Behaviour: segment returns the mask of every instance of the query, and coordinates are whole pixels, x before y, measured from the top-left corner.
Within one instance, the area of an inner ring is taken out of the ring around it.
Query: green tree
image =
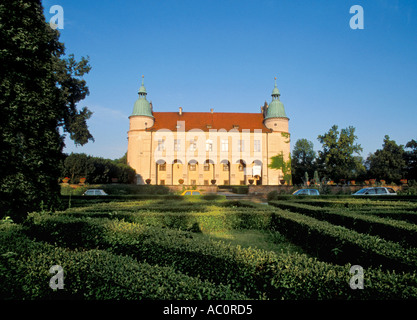
[[[127,165],[127,151],[122,157],[114,160],[115,163],[123,164]]]
[[[67,132],[76,144],[82,145],[93,139],[85,123],[92,114],[87,107],[78,112],[76,104],[88,94],[88,89],[81,77],[91,69],[86,58],[77,63],[73,57],[65,58],[65,47],[59,40],[59,32],[51,28],[45,19],[40,1],[9,0],[0,2],[0,167],[0,205],[3,215],[10,215],[16,220],[22,219],[28,211],[40,209],[42,205],[50,208],[58,205],[60,188],[58,182],[63,157],[64,137],[60,133],[60,128]]]
[[[388,182],[394,182],[398,183],[400,179],[404,177],[406,170],[406,163],[404,159],[404,155],[405,153],[403,145],[399,145],[394,141],[390,139],[388,135],[385,135],[382,149],[378,149],[375,153],[370,155],[367,159],[367,164],[369,169],[368,173],[371,178],[380,179],[384,180]]]
[[[303,183],[303,178],[305,177],[305,173],[312,175],[316,168],[316,162],[315,164],[316,157],[316,153],[313,148],[314,147],[312,142],[306,139],[300,139],[295,142],[292,154],[292,163],[291,161],[292,169],[292,177],[293,183],[298,184]]]
[[[360,164],[354,154],[360,154],[362,147],[356,143],[357,137],[355,134],[355,128],[351,126],[347,128],[343,129],[339,132],[337,125],[333,125],[327,133],[318,136],[318,140],[322,145],[322,149],[318,153],[318,167],[321,175],[336,181],[343,179],[354,179],[357,177]]]
[[[407,179],[417,181],[417,143],[414,139],[406,143],[405,148],[409,150],[405,150],[406,171],[407,171],[406,176]]]
[[[113,178],[117,179],[119,183],[133,183],[135,176],[135,170],[126,164],[122,163],[123,160],[118,159],[114,160],[106,159],[99,157],[88,156],[83,153],[72,153],[65,158],[61,172],[61,177],[69,177],[73,183],[78,183],[80,178],[85,177],[87,183],[94,184],[100,184],[111,183]]]
[[[281,170],[282,174],[282,178],[287,184],[291,184],[292,183],[291,174],[291,155],[288,160],[284,160],[284,156],[282,151],[281,153],[275,156],[271,157],[271,163],[267,166],[272,169]]]
[[[61,173],[61,177],[69,177],[71,183],[78,183],[80,178],[88,178],[90,174],[94,169],[94,164],[90,161],[90,157],[83,153],[71,153],[70,155],[65,157],[63,164],[63,169]]]

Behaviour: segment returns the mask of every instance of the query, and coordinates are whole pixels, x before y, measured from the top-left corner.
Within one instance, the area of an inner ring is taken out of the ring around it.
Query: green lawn
[[[235,246],[239,245],[244,248],[252,248],[269,251],[279,254],[284,252],[289,253],[303,253],[302,249],[288,241],[284,236],[277,232],[262,230],[236,230],[214,231],[200,235],[203,237],[208,237],[216,240],[220,240]]]

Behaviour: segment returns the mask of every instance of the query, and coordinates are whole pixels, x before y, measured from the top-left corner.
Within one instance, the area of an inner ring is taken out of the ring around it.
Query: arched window
[[[195,160],[190,160],[188,163],[188,167],[189,171],[196,171],[196,169],[198,162]]]

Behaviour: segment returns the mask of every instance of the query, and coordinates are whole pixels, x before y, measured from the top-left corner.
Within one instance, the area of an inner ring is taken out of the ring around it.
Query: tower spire
[[[279,99],[280,93],[277,87],[277,84],[276,79],[277,79],[275,76],[274,81],[275,83],[274,88],[272,92],[272,96],[273,100],[276,99],[280,100]]]
[[[139,96],[146,96],[147,94],[146,90],[144,86],[144,75],[142,75],[142,83],[138,93],[139,93]]]
[[[266,111],[265,119],[274,118],[287,118],[285,112],[284,106],[282,102],[280,101],[279,96],[280,98],[280,93],[277,87],[276,78],[276,77],[274,78],[275,82],[274,88],[272,92],[272,100],[268,107]]]
[[[144,77],[142,74],[142,81],[141,86],[138,93],[140,95],[134,105],[134,110],[133,108],[132,116],[144,116],[153,117],[152,108],[153,110],[152,104],[147,101],[146,97],[147,93],[144,84]]]

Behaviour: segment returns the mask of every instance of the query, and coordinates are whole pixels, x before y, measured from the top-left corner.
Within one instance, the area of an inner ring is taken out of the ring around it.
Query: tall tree
[[[306,139],[300,139],[295,142],[292,154],[292,179],[294,184],[302,184],[306,172],[311,176],[313,176],[316,166],[315,159],[316,161],[316,153],[312,142]]]
[[[88,89],[82,76],[90,70],[88,59],[83,58],[77,63],[72,55],[65,59],[65,47],[59,40],[59,32],[51,28],[45,19],[40,1],[26,0],[9,0],[0,2],[0,168],[0,205],[3,215],[10,215],[16,219],[21,218],[29,211],[39,209],[42,205],[49,208],[57,205],[59,198],[59,185],[60,163],[63,159],[64,136],[59,133],[61,127],[76,143],[82,145],[93,139],[85,123],[92,114],[86,107],[79,111],[76,106],[88,93]]]
[[[355,132],[355,128],[351,126],[347,128],[343,129],[339,132],[337,125],[333,125],[327,133],[318,136],[318,140],[322,145],[322,149],[318,153],[318,162],[321,173],[321,175],[337,181],[343,179],[354,179],[357,177],[360,164],[354,154],[359,154],[363,150],[360,144],[355,143],[357,139]]]
[[[417,143],[414,139],[406,143],[405,148],[410,150],[406,150],[405,153],[406,168],[407,172],[406,176],[408,180],[415,180],[417,183]]]
[[[388,182],[394,182],[398,183],[405,175],[406,163],[404,159],[404,153],[405,153],[403,145],[399,145],[394,141],[390,139],[388,135],[385,135],[382,149],[378,149],[375,153],[370,155],[367,159],[367,163],[369,168],[368,173],[370,177],[381,180],[384,180]]]

